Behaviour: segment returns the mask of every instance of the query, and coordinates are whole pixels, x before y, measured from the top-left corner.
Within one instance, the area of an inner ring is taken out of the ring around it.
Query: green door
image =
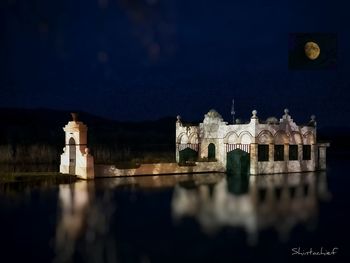
[[[198,152],[190,148],[186,148],[186,149],[179,151],[179,163],[186,163],[186,161],[197,161],[198,153]]]
[[[215,160],[216,156],[215,154],[216,150],[215,148],[215,144],[211,143],[208,146],[208,160],[212,161]]]
[[[227,153],[227,165],[226,163],[227,174],[240,175],[248,175],[250,171],[250,154],[240,149],[236,149]]]

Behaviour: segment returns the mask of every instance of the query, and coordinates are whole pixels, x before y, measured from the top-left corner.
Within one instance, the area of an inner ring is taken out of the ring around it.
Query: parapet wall
[[[216,162],[197,162],[192,166],[180,166],[176,163],[169,163],[147,164],[142,164],[139,168],[129,169],[119,169],[112,165],[95,165],[95,177],[107,177],[130,176],[140,175],[173,174],[191,173],[214,172],[225,172],[225,168],[220,163]]]

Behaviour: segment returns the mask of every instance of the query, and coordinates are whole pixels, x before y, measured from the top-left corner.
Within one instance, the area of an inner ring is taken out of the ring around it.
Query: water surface
[[[71,184],[45,185],[22,187],[8,186],[0,189],[0,220],[1,262],[254,262],[260,260],[275,262],[344,262],[347,257],[349,220],[347,213],[349,202],[348,194],[349,180],[346,170],[347,160],[330,160],[328,172],[257,176],[227,176],[223,174],[207,174],[137,177],[80,181]],[[331,251],[334,247],[338,248],[335,256],[302,256],[292,255],[292,248],[300,248],[300,252],[312,250],[316,251],[325,250]]]

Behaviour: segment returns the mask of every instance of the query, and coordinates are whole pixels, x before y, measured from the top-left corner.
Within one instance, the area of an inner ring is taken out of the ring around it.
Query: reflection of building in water
[[[80,237],[85,222],[87,206],[88,206],[90,200],[89,199],[87,188],[87,181],[80,181],[76,183],[71,185],[59,185],[59,207],[61,211],[59,222],[57,225],[56,234],[55,247],[57,255],[56,262],[69,262],[74,253],[75,249],[76,240]]]
[[[277,231],[281,239],[285,240],[294,226],[300,223],[310,226],[316,223],[315,221],[318,214],[318,201],[326,199],[329,197],[325,173],[309,173],[305,174],[291,174],[287,175],[283,174],[260,176],[251,176],[249,180],[239,176],[235,176],[224,178],[211,189],[211,186],[205,185],[190,189],[180,185],[177,185],[174,191],[172,202],[172,208],[174,221],[186,217],[195,217],[206,232],[212,232],[224,226],[237,227],[243,227],[247,234],[247,239],[249,243],[254,244],[257,240],[259,231],[270,228],[271,227]]]
[[[95,262],[117,262],[116,247],[117,247],[111,226],[113,226],[112,216],[114,215],[115,208],[115,204],[113,200],[113,189],[120,187],[150,189],[167,188],[171,188],[180,182],[186,185],[197,187],[204,184],[209,185],[213,185],[223,178],[224,174],[193,174],[189,175],[167,176],[157,176],[118,178],[106,180],[94,181],[81,181],[68,185],[59,185],[58,218],[55,240],[55,250],[56,254],[55,263],[71,262],[75,262],[77,255],[86,254],[89,259],[82,261]],[[102,193],[98,193],[97,189],[103,189]]]
[[[106,247],[114,244],[113,238],[110,237],[108,233],[112,214],[114,210],[111,201],[110,191],[106,191],[101,199],[96,198],[95,191],[95,187],[93,182],[79,181],[70,185],[59,185],[59,210],[58,214],[59,216],[56,230],[55,245],[56,258],[53,262],[73,262],[79,247],[83,249],[89,258],[89,262],[115,262],[116,257],[114,249],[107,249]]]
[[[212,173],[207,173],[205,174],[180,174],[175,176],[173,175],[151,176],[124,177],[110,179],[108,180],[102,180],[98,182],[98,185],[104,186],[108,188],[114,188],[123,187],[131,189],[149,189],[168,188],[172,188],[179,183],[184,183],[191,184],[197,186],[203,184],[212,184],[216,183],[225,176],[224,174]]]

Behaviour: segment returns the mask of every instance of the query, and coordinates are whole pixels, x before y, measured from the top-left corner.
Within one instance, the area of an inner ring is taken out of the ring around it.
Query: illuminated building
[[[316,124],[315,117],[312,116],[310,122],[306,125],[297,125],[289,115],[289,111],[285,109],[284,114],[279,121],[273,117],[264,122],[258,119],[257,115],[257,111],[253,110],[250,122],[242,124],[239,120],[234,124],[227,124],[216,110],[210,110],[204,117],[203,122],[196,126],[184,124],[179,116],[176,125],[176,161],[179,163],[186,163],[198,160],[216,162],[223,166],[226,171],[230,173],[263,174],[299,172],[322,170],[326,170],[326,148],[330,145],[327,143],[317,143],[316,138]]]

